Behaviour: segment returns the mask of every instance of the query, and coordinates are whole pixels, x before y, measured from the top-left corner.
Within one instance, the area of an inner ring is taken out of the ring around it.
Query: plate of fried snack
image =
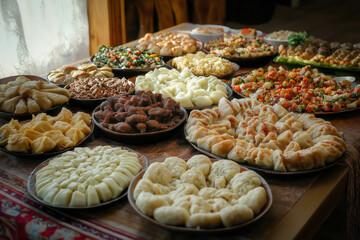
[[[156,34],[148,33],[142,38],[138,42],[135,46],[141,49],[148,49],[152,52],[161,55],[166,61],[173,57],[186,55],[188,53],[194,53],[202,49],[202,45],[199,41],[193,40],[188,33],[176,32],[165,32],[167,33]]]
[[[131,94],[135,88],[135,84],[125,78],[105,78],[89,77],[87,78],[83,78],[65,86],[65,89],[69,90],[71,97],[70,102],[83,107],[89,108],[94,107],[98,105],[109,97],[121,95],[122,93],[126,93]]]
[[[110,67],[105,66],[98,68],[95,64],[91,63],[86,63],[79,66],[65,65],[61,67],[50,72],[47,77],[48,81],[57,85],[63,87],[76,81],[81,79],[90,77],[105,78],[113,78],[114,74]]]
[[[109,98],[94,109],[92,116],[94,124],[106,135],[117,140],[137,144],[147,143],[161,140],[172,135],[181,125],[187,117],[187,113],[185,109],[181,107],[179,103],[170,98],[163,98],[161,94],[142,91],[137,91],[135,95],[123,94],[116,97]]]
[[[70,94],[68,90],[63,89],[55,85],[48,82],[40,77],[28,75],[24,76],[20,75],[0,79],[0,116],[8,118],[31,118],[32,114],[54,110],[61,108],[64,104],[68,102],[70,98]]]
[[[42,113],[36,115],[30,120],[20,122],[13,119],[8,123],[0,127],[0,150],[16,156],[25,157],[43,156],[46,157],[53,156],[73,148],[83,143],[86,139],[90,137],[94,128],[90,115],[83,112],[78,112],[74,114],[66,108],[62,108],[61,112],[56,116],[52,116]]]
[[[127,188],[132,179],[141,171],[147,168],[148,164],[148,159],[143,155],[127,147],[104,145],[106,146],[86,147],[78,147],[73,150],[51,158],[43,162],[33,170],[28,179],[27,188],[31,196],[44,205],[57,208],[66,209],[86,209],[104,206],[119,200],[126,196],[127,192]]]
[[[192,110],[185,126],[185,135],[190,144],[200,151],[212,157],[223,159],[229,159],[250,168],[269,173],[288,175],[310,173],[323,170],[333,165],[339,161],[345,152],[347,146],[343,138],[343,134],[336,129],[331,123],[308,113],[296,114],[288,111],[279,104],[272,106],[261,103],[255,99],[244,98],[228,100],[222,97],[217,108],[202,110]]]
[[[201,51],[194,54],[190,53],[184,56],[176,57],[168,61],[167,64],[171,67],[175,68],[180,71],[186,68],[190,69],[193,74],[197,76],[214,76],[218,78],[225,78],[229,77],[239,70],[239,65],[228,60],[220,57],[218,57],[212,54],[207,54]]]
[[[147,170],[137,175],[128,188],[128,198],[131,205],[139,215],[158,226],[174,231],[193,232],[217,232],[233,230],[252,224],[261,218],[270,208],[272,204],[272,194],[269,186],[263,178],[255,172],[243,167],[232,161],[211,159],[204,155],[195,155],[186,161],[178,157],[168,157],[162,162],[152,163]]]

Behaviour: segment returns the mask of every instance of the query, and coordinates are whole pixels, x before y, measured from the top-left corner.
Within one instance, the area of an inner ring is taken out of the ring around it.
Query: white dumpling
[[[137,200],[135,202],[140,211],[149,216],[153,216],[154,210],[162,206],[168,206],[170,205],[170,201],[168,197],[167,196],[159,195],[155,195],[151,193],[147,192],[141,192],[138,196]]]
[[[180,178],[181,175],[187,170],[187,166],[186,162],[182,159],[177,157],[167,157],[163,163],[169,170],[174,178]]]
[[[187,171],[183,174],[181,175],[180,180],[185,183],[189,183],[194,185],[199,189],[206,187],[206,181],[205,176],[204,176],[202,171],[197,168],[191,168],[191,169]]]
[[[253,171],[249,170],[250,171],[246,171],[236,174],[230,182],[231,188],[234,193],[240,195],[238,196],[243,196],[251,190],[261,185],[261,181],[258,175]]]
[[[186,222],[186,227],[193,228],[215,228],[220,226],[221,224],[221,220],[220,213],[218,212],[214,213],[198,213],[190,215]]]
[[[225,208],[220,211],[221,220],[223,224],[225,227],[229,227],[240,224],[249,220],[253,218],[254,217],[254,213],[253,212],[249,207],[245,205],[238,204],[233,206],[227,207]]]
[[[257,188],[250,190],[248,193],[237,200],[237,204],[241,204],[246,205],[253,210],[255,214],[259,213],[265,204],[267,199],[266,196],[266,192],[264,188],[262,187],[257,187]]]
[[[162,164],[158,162],[154,162],[156,163],[151,164],[145,173],[143,177],[145,179],[149,179],[151,182],[155,183],[159,183],[165,185],[169,184],[171,182],[172,176],[171,172]]]
[[[205,155],[193,155],[187,162],[187,164],[189,168],[190,169],[194,167],[199,168],[197,169],[201,170],[204,175],[204,176],[208,176],[212,164],[210,158]]]
[[[214,181],[216,177],[221,176],[222,176],[228,181],[236,174],[240,172],[240,166],[236,163],[232,161],[228,160],[220,160],[212,164],[212,166],[208,179],[212,182]]]
[[[164,224],[175,225],[184,225],[190,215],[189,215],[188,211],[181,207],[171,206],[162,206],[160,207],[155,209],[154,214],[154,219],[159,222]]]

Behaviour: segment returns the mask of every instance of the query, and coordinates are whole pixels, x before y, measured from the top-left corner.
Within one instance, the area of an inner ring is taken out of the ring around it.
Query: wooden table
[[[41,206],[34,201],[27,193],[24,185],[30,173],[44,159],[22,159],[0,152],[0,194],[4,194],[10,199],[17,197],[23,207],[29,208],[38,213],[49,218],[54,222],[91,237],[105,238],[104,235],[119,238],[184,239],[196,239],[200,237],[215,239],[220,237],[235,238],[254,238],[279,239],[310,238],[335,207],[343,195],[347,185],[348,169],[340,163],[320,173],[302,175],[292,175],[282,176],[260,173],[269,184],[272,190],[274,199],[272,208],[261,220],[245,228],[226,233],[206,235],[191,234],[172,232],[156,226],[141,218],[131,207],[125,198],[105,208],[82,211],[61,211]],[[96,131],[92,137],[83,146],[114,144],[127,146],[147,156],[150,162],[161,161],[170,156],[176,156],[186,159],[199,153],[188,144],[184,137],[183,127],[169,139],[157,143],[146,145],[129,145],[125,143],[121,143],[108,139]],[[360,111],[325,116],[323,117],[344,133],[348,145],[358,149],[360,145]],[[190,30],[194,25],[186,23],[166,30]],[[90,112],[91,110],[80,109],[73,106],[66,106],[75,112],[80,110]],[[4,186],[14,191],[11,197]],[[237,73],[243,73],[252,69],[242,69]],[[133,41],[125,45],[134,45]],[[100,235],[95,231],[101,231]],[[85,61],[81,60],[77,63]]]

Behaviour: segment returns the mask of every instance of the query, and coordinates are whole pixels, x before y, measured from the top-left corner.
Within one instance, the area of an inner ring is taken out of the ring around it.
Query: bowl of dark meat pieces
[[[143,144],[162,140],[173,135],[187,118],[187,111],[177,102],[170,98],[163,98],[161,94],[148,91],[137,91],[135,95],[125,94],[118,96],[109,98],[94,109],[92,116],[95,124],[100,130],[105,135],[122,142],[132,144]]]

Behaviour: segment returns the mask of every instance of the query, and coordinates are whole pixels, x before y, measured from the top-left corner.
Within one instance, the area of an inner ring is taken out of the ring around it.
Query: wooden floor
[[[360,1],[321,0],[300,0],[300,6],[297,8],[292,8],[288,6],[279,4],[276,7],[275,12],[272,18],[269,22],[257,25],[249,25],[233,22],[227,22],[226,25],[236,29],[247,27],[254,27],[266,33],[282,29],[286,30],[305,31],[309,34],[325,40],[332,41],[360,43]],[[344,198],[325,221],[313,239],[322,239],[327,240],[336,239],[346,239],[346,202]]]

